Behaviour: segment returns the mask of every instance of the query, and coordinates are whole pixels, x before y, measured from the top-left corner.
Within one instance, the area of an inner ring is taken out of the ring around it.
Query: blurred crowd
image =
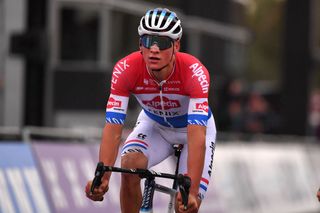
[[[248,86],[245,82],[240,79],[231,79],[226,85],[222,92],[222,96],[219,100],[219,104],[218,127],[223,131],[231,131],[235,133],[274,134],[279,133],[281,126],[281,120],[279,114],[275,109],[275,103],[271,99],[267,99],[269,94],[265,94],[261,91]]]
[[[216,117],[218,128],[222,131],[237,133],[262,134],[282,134],[282,121],[280,109],[280,96],[271,90],[258,89],[251,85],[240,79],[233,79],[228,82],[222,90],[220,98],[216,105],[217,107],[215,113],[217,113]],[[320,142],[320,89],[313,89],[310,93],[308,106],[309,106],[308,112],[307,135],[310,136],[315,136]]]
[[[308,122],[309,126],[309,135],[313,135],[317,137],[320,141],[320,89],[314,89],[311,93],[310,95],[309,112]]]

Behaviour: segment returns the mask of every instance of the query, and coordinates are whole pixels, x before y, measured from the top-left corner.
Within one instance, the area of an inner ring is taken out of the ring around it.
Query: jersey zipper
[[[159,92],[160,96],[160,102],[163,115],[163,118],[166,123],[172,128],[174,127],[168,122],[165,112],[164,105],[163,97],[162,88],[162,87],[165,82],[166,84],[166,80],[164,80],[159,83],[159,87],[160,93]]]

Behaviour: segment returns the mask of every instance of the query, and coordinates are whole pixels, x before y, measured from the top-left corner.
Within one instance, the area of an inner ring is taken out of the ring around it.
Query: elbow
[[[121,142],[122,136],[121,134],[116,134],[114,137],[115,140],[119,142]]]

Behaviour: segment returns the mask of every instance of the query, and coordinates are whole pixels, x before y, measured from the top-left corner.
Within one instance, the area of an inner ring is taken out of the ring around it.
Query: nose
[[[160,50],[157,44],[155,43],[150,47],[150,51],[153,52],[159,52]]]

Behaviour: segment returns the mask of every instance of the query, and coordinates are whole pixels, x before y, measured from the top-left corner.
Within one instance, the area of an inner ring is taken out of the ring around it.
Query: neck
[[[166,80],[170,75],[174,66],[173,62],[170,62],[168,65],[160,69],[155,70],[151,70],[151,74],[159,81]]]

